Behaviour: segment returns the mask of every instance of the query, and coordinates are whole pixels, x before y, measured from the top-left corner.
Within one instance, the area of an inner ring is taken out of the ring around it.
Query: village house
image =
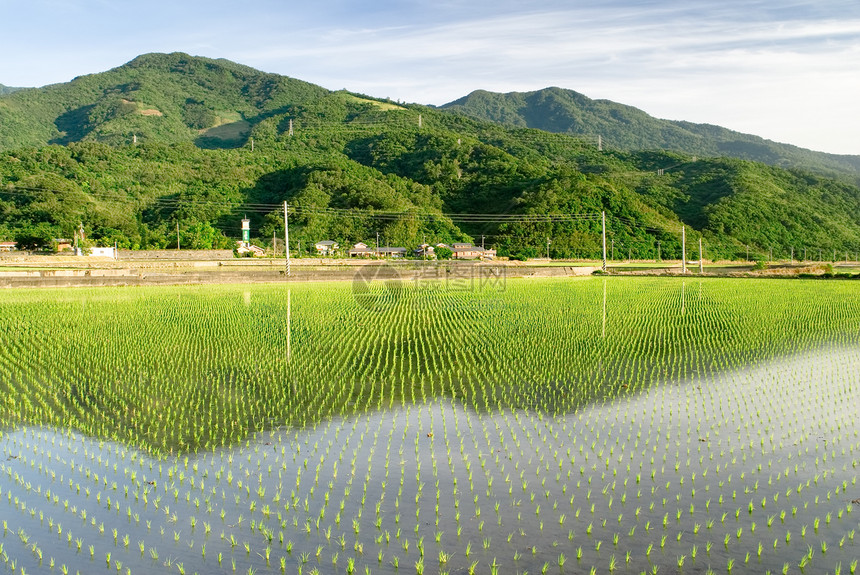
[[[265,250],[258,246],[251,244],[243,242],[238,242],[239,245],[236,249],[236,253],[241,256],[244,256],[245,254],[249,254],[254,257],[261,257],[265,256]]]
[[[366,244],[361,242],[355,244],[348,252],[349,257],[371,257],[375,255],[375,251]]]
[[[328,255],[332,255],[338,251],[339,247],[337,242],[329,240],[323,240],[315,243],[315,248],[318,255],[324,256]]]
[[[56,252],[73,251],[73,243],[71,240],[60,238],[56,238],[53,240],[56,247]]]
[[[0,243],[0,252],[6,252],[17,251],[17,246],[18,246],[17,242],[11,241],[4,241]]]
[[[413,250],[414,256],[423,259],[431,259],[435,258],[435,248],[425,243],[418,246],[418,247]]]
[[[491,249],[486,249],[479,246],[474,246],[470,243],[455,243],[451,245],[452,257],[454,259],[491,259],[496,256],[496,251]]]
[[[407,253],[407,249],[403,247],[381,247],[376,250],[377,255],[381,257],[401,258],[405,257]]]

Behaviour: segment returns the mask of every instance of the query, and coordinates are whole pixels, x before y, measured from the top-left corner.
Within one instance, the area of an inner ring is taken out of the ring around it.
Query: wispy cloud
[[[656,7],[594,8],[525,13],[427,25],[414,24],[376,28],[342,28],[301,35],[274,48],[244,52],[239,56],[262,67],[301,76],[334,88],[343,87],[404,100],[441,104],[478,88],[502,91],[528,90],[555,85],[638,106],[657,116],[713,123],[826,150],[850,145],[847,132],[860,91],[860,16],[806,18],[803,11],[774,20],[748,4],[743,13],[715,4],[705,17],[693,10],[661,5]],[[828,108],[835,128],[847,131],[838,146],[831,130],[823,130],[821,106]],[[798,125],[806,109],[808,127]]]

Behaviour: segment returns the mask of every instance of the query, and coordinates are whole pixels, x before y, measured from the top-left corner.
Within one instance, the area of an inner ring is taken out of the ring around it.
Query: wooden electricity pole
[[[682,252],[681,256],[682,264],[682,274],[686,274],[687,270],[686,269],[686,260],[685,237],[685,226],[682,226]]]

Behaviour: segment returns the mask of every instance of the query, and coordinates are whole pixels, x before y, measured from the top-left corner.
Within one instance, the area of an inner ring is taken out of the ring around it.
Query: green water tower
[[[242,240],[244,244],[248,245],[250,242],[250,221],[246,216],[242,221]]]

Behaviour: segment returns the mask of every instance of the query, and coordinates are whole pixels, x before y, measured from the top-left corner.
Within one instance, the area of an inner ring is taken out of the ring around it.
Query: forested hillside
[[[594,100],[574,91],[557,88],[548,88],[532,92],[500,94],[479,90],[441,108],[460,112],[476,118],[513,126],[534,128],[552,132],[577,135],[595,142],[600,135],[604,147],[625,150],[670,150],[692,155],[711,157],[730,157],[755,161],[782,167],[812,170],[822,174],[848,178],[855,183],[860,182],[860,156],[840,155],[817,152],[712,125],[657,119],[636,108],[606,100]]]
[[[324,96],[328,92],[314,85],[281,76],[265,73],[224,60],[211,60],[178,53],[143,55],[123,66],[103,73],[77,77],[68,83],[14,92],[0,100],[0,149],[51,144],[66,144],[79,141],[97,141],[117,145],[151,141],[166,143],[195,140],[204,145],[237,146],[244,143],[251,122],[273,114],[282,114],[290,109]]]
[[[774,249],[774,257],[786,257],[791,248],[845,252],[860,247],[860,189],[844,181],[739,159],[712,158],[674,152],[603,149],[577,136],[500,125],[455,112],[337,92],[219,60],[158,54],[142,56],[122,67],[65,84],[0,96],[0,239],[15,239],[24,247],[49,246],[56,238],[69,238],[81,224],[94,242],[131,248],[173,247],[177,241],[185,248],[231,247],[240,233],[240,218],[249,216],[256,243],[266,244],[283,230],[283,201],[289,201],[292,248],[307,252],[313,241],[332,239],[345,246],[361,241],[405,246],[470,238],[513,256],[545,255],[548,246],[552,257],[597,257],[600,251],[600,212],[606,211],[609,240],[619,257],[645,258],[680,256],[680,226],[688,226],[688,253],[695,258],[694,240],[703,236],[708,257],[744,257],[749,246],[754,257]],[[18,123],[22,130],[6,130],[7,122]]]

